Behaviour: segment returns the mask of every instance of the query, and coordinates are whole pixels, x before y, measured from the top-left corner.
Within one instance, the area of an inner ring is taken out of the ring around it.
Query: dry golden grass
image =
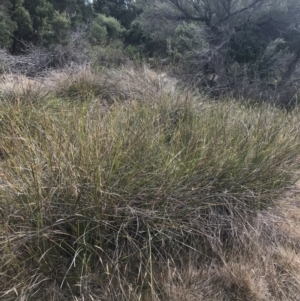
[[[30,79],[22,75],[15,75],[5,74],[0,77],[0,101],[10,103],[15,105],[22,104],[30,104],[38,102],[42,102],[47,100],[50,98],[49,91],[45,85],[43,84],[42,79]]]
[[[300,237],[298,229],[300,208],[294,204],[299,202],[299,191],[288,200],[280,201],[278,207],[266,210],[255,219],[255,224],[245,233],[247,237],[242,245],[238,244],[230,249],[223,248],[210,259],[204,261],[202,255],[191,251],[182,262],[164,265],[161,281],[164,297],[160,300],[189,301],[200,300],[217,301],[247,300],[245,301],[297,300],[299,295],[300,281],[300,260],[299,247]],[[293,187],[295,194],[298,188]]]
[[[46,76],[39,78],[31,78],[21,75],[4,74],[0,78],[0,100],[16,104],[29,104],[35,102],[40,102],[47,101],[51,98],[56,97],[63,98],[75,101],[76,100],[86,101],[99,98],[103,101],[108,100],[111,102],[123,100],[121,101],[145,101],[162,99],[171,94],[176,95],[175,91],[177,82],[176,80],[170,78],[164,73],[159,74],[145,67],[141,68],[138,72],[135,68],[103,69],[96,71],[86,65],[72,68],[68,68],[58,71],[52,71]]]
[[[58,71],[54,71],[45,78],[44,83],[48,90],[57,96],[74,100],[78,99],[82,101],[85,101],[97,98],[102,102],[108,101],[109,104],[121,101],[157,101],[171,94],[176,95],[175,91],[177,83],[177,81],[168,77],[165,73],[157,73],[144,66],[138,71],[132,67],[115,69],[101,69],[96,71],[87,66],[81,66],[83,67],[68,68]]]

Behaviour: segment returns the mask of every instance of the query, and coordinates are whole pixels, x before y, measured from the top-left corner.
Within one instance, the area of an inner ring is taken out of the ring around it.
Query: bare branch
[[[169,19],[178,21],[182,20],[189,21],[196,21],[205,23],[208,26],[218,26],[222,23],[235,16],[243,13],[252,9],[256,9],[262,5],[267,0],[253,0],[248,4],[238,9],[236,9],[238,2],[237,0],[207,1],[208,0],[202,1],[176,0],[167,0],[171,8],[171,10],[164,12],[164,16]],[[214,16],[217,16],[217,20],[214,24],[212,21]]]
[[[218,23],[214,26],[217,26],[226,21],[230,18],[237,15],[245,12],[252,9],[256,8],[261,5],[262,5],[265,0],[253,0],[253,2],[246,6],[234,12],[227,14],[224,18],[220,19]]]

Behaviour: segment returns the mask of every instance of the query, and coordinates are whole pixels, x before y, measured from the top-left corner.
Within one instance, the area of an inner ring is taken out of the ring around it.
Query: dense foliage
[[[299,25],[300,5],[297,0],[250,0],[236,1],[228,0],[220,1],[214,0],[206,1],[174,0],[157,1],[141,0],[132,1],[106,0],[87,1],[83,0],[62,1],[54,0],[6,0],[1,3],[0,22],[0,47],[9,50],[13,55],[28,53],[29,46],[50,49],[71,46],[83,53],[83,49],[93,46],[95,58],[95,46],[104,47],[111,45],[120,50],[108,51],[112,53],[118,53],[125,49],[125,54],[131,58],[151,57],[168,64],[169,70],[187,82],[193,81],[207,90],[216,97],[223,93],[229,93],[267,100],[277,100],[286,105],[290,102],[296,100],[299,83],[300,39],[300,29]],[[108,58],[97,48],[96,57]],[[86,42],[81,48],[77,45]]]

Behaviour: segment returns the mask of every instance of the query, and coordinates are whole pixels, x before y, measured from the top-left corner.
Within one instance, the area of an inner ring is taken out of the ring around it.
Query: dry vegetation
[[[92,300],[118,300],[227,301],[296,300],[300,294],[300,231],[297,225],[300,215],[298,200],[299,186],[295,185],[298,179],[300,140],[300,121],[298,108],[288,113],[268,105],[252,105],[231,100],[220,102],[209,102],[201,95],[185,91],[179,91],[174,80],[145,68],[140,70],[128,69],[92,71],[89,67],[66,69],[41,78],[29,79],[22,76],[4,75],[0,80],[0,215],[0,300]]]

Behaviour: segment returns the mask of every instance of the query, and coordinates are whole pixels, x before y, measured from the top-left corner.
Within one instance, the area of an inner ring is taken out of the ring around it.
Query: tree
[[[300,60],[300,32],[298,24],[300,17],[300,5],[298,0],[281,1],[277,0],[177,0],[165,0],[163,1],[154,1],[153,11],[150,19],[153,24],[145,27],[149,36],[153,35],[155,24],[164,20],[168,20],[174,24],[174,31],[166,38],[171,51],[178,47],[178,41],[182,45],[187,44],[180,51],[185,53],[181,61],[183,66],[181,75],[189,80],[194,79],[217,93],[229,91],[236,91],[240,93],[255,91],[256,95],[261,95],[263,91],[270,91],[271,87],[276,94],[278,89],[293,81],[292,77],[298,69],[297,65]],[[190,30],[181,30],[190,26],[194,32],[193,36],[199,35],[198,41],[203,39],[203,43],[198,44],[193,41]],[[180,39],[178,40],[178,31],[180,31]]]
[[[67,44],[68,42],[69,29],[70,29],[71,23],[70,19],[67,16],[65,12],[63,13],[59,13],[58,11],[54,11],[53,16],[52,14],[51,19],[45,19],[45,25],[42,30],[41,33],[42,38],[44,42],[44,45],[57,44]]]
[[[176,23],[166,18],[161,13],[160,7],[155,6],[156,3],[151,1],[144,0],[137,2],[138,7],[143,9],[142,13],[133,21],[130,28],[127,33],[126,40],[127,42],[132,43],[136,45],[142,45],[142,51],[148,55],[153,56],[153,55],[162,56],[166,57],[168,53],[167,40],[174,36],[176,27]]]
[[[17,28],[17,23],[12,20],[10,15],[11,3],[8,1],[3,1],[3,2],[0,6],[0,48],[8,48],[12,45],[13,41],[13,34],[14,32]]]
[[[12,45],[11,52],[15,54],[24,52],[24,44],[31,43],[35,45],[49,45],[52,43],[66,43],[67,38],[70,27],[70,20],[65,12],[60,12],[56,10],[51,2],[47,0],[7,0],[8,13],[11,15],[11,19],[7,18],[7,13],[2,25],[0,25],[4,32],[2,40],[5,41],[6,46]],[[8,36],[11,36],[10,40],[8,40]]]
[[[93,3],[93,7],[96,13],[102,14],[116,18],[121,24],[123,26],[127,29],[129,29],[130,25],[137,16],[137,15],[141,13],[142,10],[141,10],[140,6],[136,5],[136,1],[124,0],[94,0]]]
[[[91,1],[83,0],[48,0],[58,12],[62,13],[66,13],[66,15],[70,18],[71,22],[73,28],[75,28],[80,24],[89,22],[94,16],[93,4]]]
[[[240,18],[246,15],[248,16],[255,11],[256,11],[267,2],[264,0],[245,0],[241,1],[229,0],[224,0],[220,1],[216,0],[203,0],[205,1],[197,0],[192,1],[188,0],[166,0],[165,2],[167,5],[168,9],[165,10],[164,15],[170,19],[178,21],[180,20],[191,21],[195,21],[205,23],[205,25],[211,28],[220,26],[223,23],[235,17]]]
[[[28,40],[33,39],[34,32],[33,23],[29,12],[23,5],[23,1],[21,0],[13,0],[12,3],[12,19],[17,25],[17,27],[14,33],[13,41],[12,46],[12,52],[15,53],[21,51],[22,44],[22,40]]]

